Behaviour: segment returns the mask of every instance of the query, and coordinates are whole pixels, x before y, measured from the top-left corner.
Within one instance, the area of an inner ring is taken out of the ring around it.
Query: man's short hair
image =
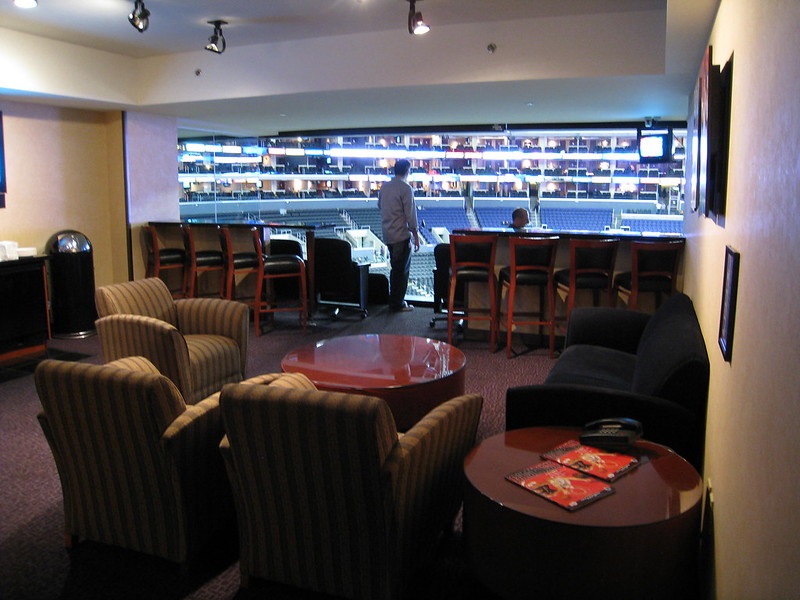
[[[406,176],[410,169],[411,165],[409,160],[405,159],[400,159],[395,162],[394,168],[394,172],[395,176],[402,177]]]

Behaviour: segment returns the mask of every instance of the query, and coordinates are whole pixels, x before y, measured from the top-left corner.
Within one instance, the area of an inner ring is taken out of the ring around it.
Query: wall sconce
[[[227,24],[227,22],[222,20],[208,21],[208,23],[214,26],[214,33],[209,37],[208,42],[209,42],[205,47],[206,50],[219,54],[222,54],[226,48],[226,41],[221,28],[222,25]]]

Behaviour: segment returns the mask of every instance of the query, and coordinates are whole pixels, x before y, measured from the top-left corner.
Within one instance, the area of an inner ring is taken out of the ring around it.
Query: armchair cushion
[[[233,517],[232,503],[217,447],[223,433],[217,398],[213,397],[188,408],[173,382],[155,371],[155,367],[144,358],[130,357],[105,366],[45,359],[35,370],[35,383],[43,408],[38,418],[54,456],[62,486],[67,538],[83,538],[150,554],[177,562],[186,562],[219,527],[231,524]]]
[[[224,384],[241,381],[245,375],[249,328],[249,308],[244,304],[226,300],[205,298],[174,301],[164,282],[156,277],[97,288],[96,300],[100,317],[96,323],[104,357],[108,361],[135,355],[145,356],[166,376],[173,381],[188,403],[194,403],[219,390]]]

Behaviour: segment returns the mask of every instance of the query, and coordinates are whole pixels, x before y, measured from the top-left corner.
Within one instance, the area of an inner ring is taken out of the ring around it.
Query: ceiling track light
[[[430,31],[430,27],[424,22],[422,13],[416,11],[416,0],[409,0],[410,5],[408,19],[408,30],[409,34],[418,35],[422,35]]]
[[[34,8],[38,6],[38,0],[14,0],[15,6],[19,8],[28,9]]]
[[[206,50],[219,54],[222,54],[226,48],[226,41],[222,32],[222,25],[229,24],[225,21],[221,20],[217,20],[213,21],[207,21],[214,26],[214,33],[208,38],[208,43],[205,47]]]
[[[144,5],[143,0],[135,0],[133,11],[129,14],[128,19],[132,26],[142,33],[148,28],[150,12]]]

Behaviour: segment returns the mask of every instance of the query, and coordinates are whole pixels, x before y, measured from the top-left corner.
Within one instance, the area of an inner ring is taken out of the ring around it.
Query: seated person
[[[512,214],[512,218],[511,227],[514,229],[522,229],[529,224],[529,214],[527,209],[521,207],[515,209]]]

